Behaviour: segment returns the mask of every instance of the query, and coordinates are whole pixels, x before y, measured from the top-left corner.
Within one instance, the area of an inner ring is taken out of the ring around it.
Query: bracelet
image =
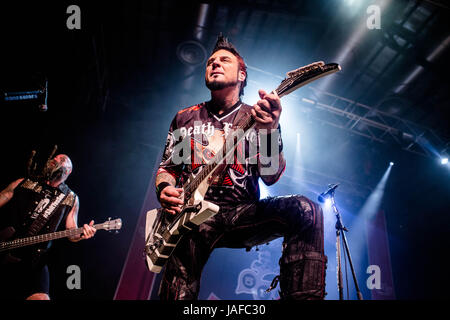
[[[169,186],[171,186],[171,184],[167,182],[161,182],[161,183],[157,185],[156,190],[157,198],[159,202],[160,200],[160,196],[163,189]]]

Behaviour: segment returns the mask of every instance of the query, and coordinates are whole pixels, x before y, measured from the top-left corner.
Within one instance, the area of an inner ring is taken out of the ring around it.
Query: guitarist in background
[[[14,238],[53,232],[57,230],[62,220],[66,229],[77,228],[77,218],[79,206],[78,196],[64,183],[72,171],[72,162],[68,156],[60,154],[47,162],[40,176],[32,175],[28,178],[16,180],[0,193],[0,208],[5,207],[0,211],[1,229],[12,225],[15,229]],[[46,251],[50,247],[50,243],[44,243],[45,247],[40,247],[41,252],[37,252],[35,247],[25,247],[20,257],[20,261],[13,255],[6,255],[0,262],[0,297],[8,299],[49,300],[49,274],[45,259],[40,253]],[[89,225],[85,224],[83,228],[83,234],[75,238],[69,238],[70,241],[75,242],[93,237],[96,231],[92,226],[95,221],[91,221]]]
[[[218,213],[201,224],[182,238],[167,262],[161,283],[159,295],[161,300],[190,300],[198,298],[202,270],[214,248],[222,247],[247,249],[284,236],[282,255],[280,261],[280,275],[273,280],[271,288],[280,282],[280,298],[285,299],[323,299],[325,295],[325,273],[327,258],[324,253],[323,214],[320,206],[303,196],[297,195],[260,199],[259,178],[268,186],[278,181],[285,169],[279,120],[282,108],[278,95],[259,90],[260,99],[253,107],[242,103],[241,99],[247,78],[246,64],[235,47],[220,35],[212,53],[206,64],[205,83],[211,93],[211,100],[179,111],[171,123],[165,149],[156,179],[157,197],[165,211],[173,215],[179,213],[182,205],[183,189],[177,187],[184,183],[191,173],[197,174],[201,168],[218,150],[216,146],[245,115],[251,114],[257,122],[254,134],[247,135],[243,144],[238,145],[237,154],[249,154],[250,143],[256,144],[258,148],[263,148],[261,141],[274,141],[270,135],[277,135],[278,146],[275,153],[268,154],[264,163],[259,152],[251,165],[248,157],[243,161],[228,164],[224,172],[212,181],[204,199],[218,205],[220,209]],[[188,163],[177,163],[175,150],[180,136],[189,139],[192,153]],[[264,168],[275,163],[275,169],[270,174],[264,173]],[[193,161],[199,157],[204,161]]]

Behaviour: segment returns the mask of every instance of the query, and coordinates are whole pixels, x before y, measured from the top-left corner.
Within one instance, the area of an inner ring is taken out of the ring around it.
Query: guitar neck
[[[83,233],[83,227],[75,229],[69,229],[62,231],[45,234],[28,237],[0,243],[0,252],[12,249],[26,246],[40,243],[57,239],[79,235]],[[103,224],[97,224],[92,226],[96,229],[99,230],[104,228]]]

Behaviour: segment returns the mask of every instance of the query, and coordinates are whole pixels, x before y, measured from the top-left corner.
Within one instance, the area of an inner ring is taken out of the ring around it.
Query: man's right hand
[[[175,215],[173,214],[180,213],[181,211],[181,207],[184,203],[183,199],[182,201],[183,189],[181,188],[176,188],[172,186],[167,186],[161,191],[160,198],[160,202],[162,207],[169,213]]]

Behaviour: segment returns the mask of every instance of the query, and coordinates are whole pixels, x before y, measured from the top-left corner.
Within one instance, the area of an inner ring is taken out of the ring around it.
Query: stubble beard
[[[212,91],[221,90],[227,88],[236,86],[238,83],[239,82],[237,78],[233,82],[233,80],[225,82],[222,82],[214,80],[211,81],[207,79],[205,79],[205,83],[208,89]]]

